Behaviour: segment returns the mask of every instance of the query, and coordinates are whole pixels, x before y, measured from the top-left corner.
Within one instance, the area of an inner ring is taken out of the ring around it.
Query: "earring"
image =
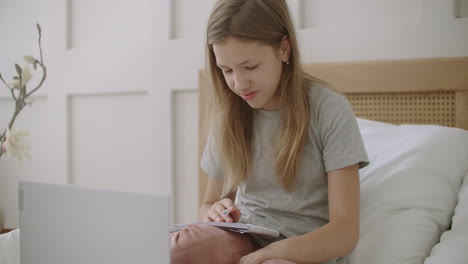
[[[291,63],[288,61],[286,61],[286,64],[289,65]]]

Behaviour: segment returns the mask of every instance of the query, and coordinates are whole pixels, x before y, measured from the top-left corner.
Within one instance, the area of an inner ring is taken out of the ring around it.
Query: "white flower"
[[[15,128],[11,130],[7,128],[6,137],[6,142],[5,140],[7,154],[8,154],[12,157],[17,159],[22,162],[24,157],[31,159],[30,157],[29,150],[31,150],[31,145],[26,140],[22,139],[30,134],[26,131],[23,131],[19,129]]]
[[[34,64],[35,62],[35,60],[33,56],[25,56],[23,57],[26,62],[30,64]]]
[[[6,142],[3,142],[3,143],[1,147],[1,152],[6,153],[7,151],[6,146]]]
[[[32,75],[29,66],[25,65],[22,68],[21,81],[22,87],[20,88],[24,88],[28,82],[32,79]],[[19,85],[20,80],[18,79],[19,80],[14,80],[6,85],[9,87],[10,88],[19,88],[20,84]]]

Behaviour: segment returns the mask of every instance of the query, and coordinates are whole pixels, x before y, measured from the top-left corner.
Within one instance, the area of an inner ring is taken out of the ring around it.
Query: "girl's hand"
[[[232,200],[228,198],[225,198],[212,204],[211,208],[208,210],[207,215],[202,221],[209,222],[230,222],[228,223],[236,222],[240,219],[241,213],[235,205]]]
[[[237,261],[236,264],[264,264],[269,262],[268,260],[272,258],[272,256],[269,256],[268,251],[263,249],[261,249],[244,256]]]
[[[278,254],[279,252],[277,251],[281,251],[279,247],[275,247],[273,243],[266,247],[260,249],[249,254],[244,256],[237,261],[236,264],[292,264],[296,264],[296,262],[294,262],[287,260],[281,259],[281,258]]]

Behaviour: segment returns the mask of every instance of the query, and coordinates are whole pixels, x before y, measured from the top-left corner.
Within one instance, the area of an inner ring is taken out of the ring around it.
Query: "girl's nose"
[[[242,76],[238,75],[235,78],[235,83],[234,87],[237,92],[241,92],[247,90],[249,87],[249,83],[248,79]]]

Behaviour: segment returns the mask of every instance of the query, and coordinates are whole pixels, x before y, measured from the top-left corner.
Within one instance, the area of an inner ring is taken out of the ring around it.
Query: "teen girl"
[[[280,231],[281,235],[278,239],[270,240],[252,235],[243,235],[211,227],[189,226],[171,236],[172,263],[232,264],[291,263],[334,263],[337,258],[348,255],[355,248],[359,235],[359,168],[367,165],[368,160],[353,112],[346,98],[331,91],[320,81],[302,72],[296,36],[286,2],[282,0],[221,0],[216,3],[208,22],[206,46],[207,52],[207,68],[211,78],[211,98],[213,102],[213,124],[203,156],[201,166],[210,177],[203,204],[200,209],[200,217],[205,221],[234,222],[251,223]]]

